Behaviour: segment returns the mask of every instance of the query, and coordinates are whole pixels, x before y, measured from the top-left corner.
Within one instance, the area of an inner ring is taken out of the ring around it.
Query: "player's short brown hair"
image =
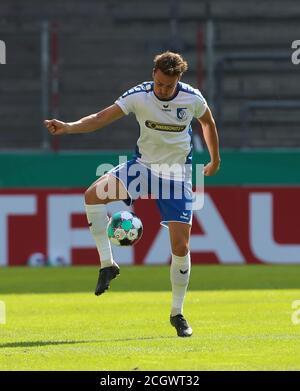
[[[169,51],[165,52],[155,56],[154,61],[154,69],[153,67],[154,72],[159,69],[165,74],[169,76],[181,76],[188,69],[188,65],[187,63],[180,54]]]

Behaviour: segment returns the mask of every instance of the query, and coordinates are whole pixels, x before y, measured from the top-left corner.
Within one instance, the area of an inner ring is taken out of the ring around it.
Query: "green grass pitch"
[[[292,302],[300,299],[300,266],[226,266],[212,265],[208,266],[193,266],[190,287],[186,299],[185,314],[194,331],[192,338],[178,338],[169,323],[170,297],[169,266],[153,266],[121,267],[121,275],[112,282],[111,289],[100,297],[96,297],[93,292],[98,274],[97,267],[43,268],[0,268],[0,300],[6,304],[6,324],[0,324],[0,370],[300,370],[300,324],[292,324]]]

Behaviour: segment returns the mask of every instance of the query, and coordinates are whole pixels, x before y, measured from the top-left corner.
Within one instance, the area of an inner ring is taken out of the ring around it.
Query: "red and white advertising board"
[[[286,263],[293,264],[300,263],[300,235],[299,214],[300,187],[211,187],[206,189],[204,205],[203,209],[194,212],[193,225],[190,246],[193,263],[251,264],[279,264]],[[84,208],[83,189],[47,189],[13,190],[0,190],[0,266],[15,265],[26,265],[31,254],[42,253],[48,260],[63,259],[67,264],[80,265],[99,264],[98,255],[88,228]],[[121,264],[165,264],[170,262],[170,248],[167,229],[161,226],[159,213],[154,200],[136,200],[132,210],[142,219],[144,226],[144,234],[139,243],[131,248],[120,248],[113,246],[114,257]],[[109,214],[121,210],[128,209],[123,202],[113,202],[108,207]]]

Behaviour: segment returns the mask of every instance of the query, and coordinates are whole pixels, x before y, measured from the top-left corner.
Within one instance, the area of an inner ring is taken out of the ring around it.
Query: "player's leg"
[[[190,237],[191,225],[179,222],[170,222],[168,223],[172,254],[172,258],[170,270],[170,276],[172,287],[172,296],[171,317],[179,314],[183,314],[183,306],[190,275],[191,263],[189,247],[189,241]]]
[[[85,203],[89,205],[102,204],[104,205],[110,202],[118,200],[124,200],[128,199],[128,194],[126,189],[122,183],[118,178],[111,174],[107,173],[94,182],[85,192]]]
[[[119,267],[113,259],[111,248],[111,245],[106,233],[106,229],[108,218],[106,208],[107,203],[118,200],[125,200],[128,196],[127,191],[119,179],[112,175],[106,174],[93,183],[85,192],[85,207],[90,231],[95,241],[101,262],[101,267],[95,292],[96,295],[99,295],[109,288],[109,282],[119,274]]]
[[[128,198],[127,192],[122,183],[117,178],[112,175],[106,174],[93,183],[85,192],[85,204],[87,217],[90,231],[95,241],[101,261],[101,267],[104,268],[113,265],[113,260],[110,243],[106,234],[106,228],[108,220],[107,211],[105,205],[110,202]]]
[[[189,281],[191,266],[191,261],[190,257],[189,244],[191,226],[192,225],[180,222],[170,222],[168,223],[172,254],[172,260],[170,270],[170,276],[172,288],[172,298],[171,315],[170,319],[172,325],[176,327],[178,336],[187,337],[192,335],[192,330],[183,316],[183,308],[185,296]]]
[[[164,198],[160,196],[157,202],[162,219],[161,224],[169,228],[169,233],[172,253],[172,257],[170,269],[170,276],[172,288],[172,300],[170,321],[177,331],[177,335],[181,337],[188,337],[192,335],[192,330],[183,316],[183,306],[190,275],[191,264],[189,246],[192,218],[192,186],[191,182],[187,182],[168,180],[162,180],[162,185],[166,189],[169,185],[170,192],[164,191],[169,196]]]

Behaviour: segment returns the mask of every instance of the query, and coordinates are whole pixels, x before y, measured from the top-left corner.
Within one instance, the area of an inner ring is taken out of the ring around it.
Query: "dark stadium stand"
[[[72,121],[109,105],[126,90],[142,81],[151,79],[152,58],[155,54],[166,49],[179,49],[189,62],[190,69],[183,80],[197,87],[199,78],[199,61],[197,35],[201,28],[206,32],[207,9],[206,4],[197,0],[173,1],[144,1],[134,0],[123,2],[112,0],[100,1],[92,0],[84,2],[78,0],[52,1],[51,7],[36,0],[21,1],[15,0],[1,0],[0,39],[6,42],[7,50],[7,64],[0,67],[0,149],[21,148],[40,148],[42,141],[41,85],[41,52],[40,47],[41,21],[58,22],[59,84],[59,118],[66,121]],[[214,100],[209,102],[218,120],[222,148],[259,147],[300,147],[299,117],[299,108],[258,108],[247,117],[247,137],[241,134],[245,104],[250,101],[299,101],[300,66],[293,65],[291,61],[291,42],[299,38],[300,3],[295,1],[264,0],[248,2],[213,0],[208,2],[215,29],[215,83]],[[133,149],[139,131],[133,116],[122,120],[99,132],[69,137],[62,137],[59,142],[60,149]],[[225,57],[232,54],[239,56],[268,54],[272,55],[280,53],[287,57],[280,61],[272,59],[223,61]],[[208,95],[206,57],[205,52],[203,58],[204,71],[203,94]],[[175,32],[171,16],[179,18]]]

